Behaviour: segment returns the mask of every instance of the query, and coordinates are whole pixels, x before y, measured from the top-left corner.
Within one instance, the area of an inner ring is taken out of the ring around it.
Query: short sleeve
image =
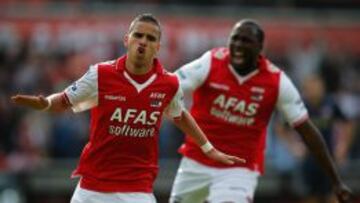
[[[281,112],[285,119],[291,126],[296,127],[307,119],[308,119],[308,113],[303,101],[301,98],[299,93],[295,86],[284,72],[281,72],[280,79],[280,84],[279,95],[277,103],[277,109]]]
[[[210,71],[211,59],[211,53],[212,52],[208,51],[199,58],[179,68],[175,73],[178,77],[180,81],[180,85],[183,91],[187,93],[193,91],[204,83]]]
[[[175,95],[172,100],[166,108],[164,112],[164,114],[167,118],[174,119],[175,119],[181,116],[184,109],[184,98],[182,88],[181,89],[179,85],[179,87]]]
[[[93,107],[97,106],[98,102],[98,80],[97,82],[98,76],[97,65],[93,65],[89,67],[89,70],[80,78],[71,85],[64,90],[65,93],[70,103],[71,103],[73,112],[81,112],[89,109]]]

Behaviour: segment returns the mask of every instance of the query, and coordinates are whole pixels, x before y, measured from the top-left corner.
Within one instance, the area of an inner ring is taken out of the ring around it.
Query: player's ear
[[[127,48],[128,48],[128,44],[129,36],[130,35],[126,34],[123,39],[124,46]]]

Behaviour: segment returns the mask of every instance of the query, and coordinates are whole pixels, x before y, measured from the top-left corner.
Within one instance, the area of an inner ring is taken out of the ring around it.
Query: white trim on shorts
[[[248,202],[253,199],[255,190],[258,183],[259,172],[250,170],[250,169],[240,167],[224,168],[217,168],[204,165],[184,156],[181,161],[173,186],[171,194],[170,203],[176,202],[177,201],[183,203],[199,203],[206,200],[212,203],[218,202],[229,201],[236,203]]]
[[[116,203],[156,203],[156,201],[155,197],[153,193],[131,192],[123,193],[119,192],[109,193],[105,193],[93,191],[82,188],[78,184],[75,190],[70,203],[109,203],[107,202]]]

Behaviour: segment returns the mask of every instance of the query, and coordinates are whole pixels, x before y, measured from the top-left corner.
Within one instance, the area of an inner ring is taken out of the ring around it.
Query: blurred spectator
[[[301,80],[312,74],[317,73],[324,56],[323,45],[318,40],[304,39],[303,41],[295,40],[295,43],[291,44],[289,47],[288,57],[289,61],[289,66],[291,67],[290,72],[291,77],[294,78],[295,83],[299,84]]]
[[[319,76],[312,75],[304,79],[303,84],[303,94],[305,103],[314,122],[318,126],[324,137],[326,143],[330,151],[337,163],[341,166],[343,166],[347,160],[350,146],[352,140],[351,123],[335,101],[330,95],[326,94],[326,90],[323,81]],[[324,173],[316,163],[311,156],[305,156],[303,163],[303,174],[304,182],[309,193],[306,202],[331,203],[336,201],[334,197],[330,197],[331,191],[331,183]]]
[[[38,114],[40,112],[30,112],[24,115],[17,124],[16,130],[12,136],[13,148],[8,156],[7,161],[7,166],[11,171],[16,172],[21,172],[30,170],[35,169],[45,162],[47,157],[47,151],[46,151],[49,141],[47,140],[51,137],[48,136],[50,129],[50,124],[49,120],[46,116]]]
[[[340,167],[344,167],[349,157],[349,153],[352,142],[352,123],[342,111],[332,96],[327,94],[323,80],[320,76],[312,74],[307,76],[302,82],[303,97],[305,104],[314,123],[320,130],[329,149],[332,156]],[[302,161],[300,169],[302,173],[302,178],[305,190],[304,203],[331,203],[336,202],[336,198],[331,195],[331,184],[325,173],[316,162],[314,158],[308,154],[301,142],[297,141],[297,137],[293,136],[286,128],[282,128],[278,126],[277,131],[278,134],[287,141],[288,151],[292,152],[295,157],[302,159]]]
[[[64,113],[54,118],[54,124],[52,130],[52,139],[49,145],[49,150],[53,158],[77,158],[79,155],[88,138],[88,124],[89,122],[88,115],[75,115],[71,113]]]

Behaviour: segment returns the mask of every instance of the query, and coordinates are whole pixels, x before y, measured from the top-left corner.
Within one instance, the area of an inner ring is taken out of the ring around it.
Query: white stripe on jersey
[[[69,101],[72,105],[72,110],[75,112],[79,112],[87,110],[93,107],[98,105],[98,74],[97,65],[93,65],[89,67],[89,70],[80,78],[71,85],[64,90],[64,92],[67,96],[69,100]]]
[[[279,94],[276,106],[277,108],[282,114],[285,118],[288,123],[292,126],[299,124],[299,122],[303,120],[308,117],[308,113],[306,108],[302,100],[298,91],[287,75],[282,71],[280,77],[280,87]]]

